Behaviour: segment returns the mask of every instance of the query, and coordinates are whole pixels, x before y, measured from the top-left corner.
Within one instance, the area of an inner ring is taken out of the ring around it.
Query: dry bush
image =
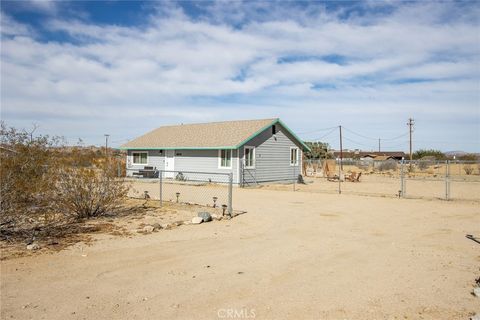
[[[40,233],[49,234],[50,230],[58,230],[58,228],[72,222],[72,218],[87,218],[115,211],[126,196],[129,186],[125,184],[122,179],[116,179],[117,170],[112,169],[113,160],[104,158],[99,162],[101,152],[92,152],[85,148],[71,148],[62,146],[62,139],[58,137],[40,136],[34,136],[34,130],[28,132],[9,128],[2,122],[0,130],[0,238],[8,240],[33,238]]]
[[[358,162],[356,165],[357,168],[361,170],[366,171],[369,169],[370,166],[371,165],[365,162]]]
[[[430,165],[432,163],[429,161],[419,161],[418,164],[418,168],[422,171],[426,170]]]
[[[396,170],[397,168],[397,162],[394,160],[388,160],[386,161],[382,161],[377,167],[378,170],[381,171]]]
[[[109,213],[114,213],[120,209],[130,187],[121,179],[116,178],[114,172],[108,165],[104,165],[101,169],[91,168],[73,167],[63,168],[60,173],[56,188],[58,195],[56,203],[58,210],[63,212],[78,219],[82,219],[100,216]]]
[[[4,229],[27,223],[34,224],[40,220],[44,223],[47,218],[48,210],[54,195],[56,177],[57,147],[62,139],[43,136],[34,137],[33,132],[19,131],[13,128],[7,128],[5,124],[1,122],[0,133],[0,226]]]
[[[474,171],[474,167],[470,165],[465,165],[463,169],[464,169],[464,172],[468,175],[474,174],[473,173]]]

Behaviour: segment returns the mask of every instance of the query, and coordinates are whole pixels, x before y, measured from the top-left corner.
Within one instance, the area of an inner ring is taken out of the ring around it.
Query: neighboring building
[[[123,145],[121,149],[127,150],[127,176],[133,176],[146,169],[155,171],[162,170],[233,173],[233,182],[237,184],[247,184],[264,182],[293,180],[301,173],[302,152],[309,149],[280,119],[263,119],[261,120],[250,120],[164,126],[154,130]]]
[[[375,152],[371,151],[369,152],[361,151],[355,150],[357,151],[343,151],[343,159],[352,160],[358,159],[361,160],[385,160],[389,159],[402,160],[402,158],[407,158],[406,152],[399,151],[395,151]],[[333,153],[334,158],[340,158],[340,151],[335,150]]]

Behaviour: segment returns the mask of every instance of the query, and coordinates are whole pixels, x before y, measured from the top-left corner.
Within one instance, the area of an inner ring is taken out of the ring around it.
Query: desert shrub
[[[54,192],[58,154],[57,148],[62,140],[58,137],[40,136],[34,137],[33,132],[21,131],[14,128],[7,128],[5,124],[1,122],[0,129],[0,223],[2,230],[22,224],[27,222],[33,224],[40,219],[44,219],[55,193]]]
[[[34,129],[30,132],[9,128],[2,121],[0,129],[0,239],[12,239],[20,235],[35,234],[36,230],[58,230],[58,226],[67,223],[72,216],[86,218],[114,211],[128,191],[128,187],[124,184],[123,180],[115,179],[118,174],[118,170],[112,170],[113,160],[103,158],[101,162],[99,152],[92,152],[88,149],[65,147],[61,138],[38,135],[34,136]]]
[[[377,168],[379,171],[396,170],[397,168],[397,163],[396,161],[391,159],[392,160],[382,161],[379,165],[378,163]]]
[[[83,219],[100,216],[109,213],[114,213],[122,207],[123,200],[127,195],[129,187],[123,180],[116,178],[113,170],[107,165],[100,168],[68,167],[62,169],[59,175],[56,187],[57,194],[56,203],[57,210],[64,212],[67,215],[72,216],[78,219]]]
[[[418,164],[418,168],[423,171],[427,169],[429,167],[430,163],[430,161],[419,161]]]
[[[356,167],[360,169],[365,171],[369,169],[368,168],[371,166],[366,162],[357,162],[356,165]]]
[[[457,160],[468,161],[478,161],[480,159],[478,155],[479,154],[475,154],[471,153],[473,154],[464,154],[457,157]]]
[[[413,156],[413,159],[421,159],[421,158],[430,156],[435,158],[437,160],[441,160],[446,159],[446,157],[444,153],[438,150],[430,149],[422,149],[415,151],[412,156]]]
[[[463,169],[464,169],[464,172],[468,175],[474,174],[473,173],[474,171],[474,167],[470,165],[465,165]]]

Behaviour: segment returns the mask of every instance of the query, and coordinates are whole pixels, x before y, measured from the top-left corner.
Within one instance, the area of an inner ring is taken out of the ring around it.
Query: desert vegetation
[[[82,147],[66,147],[63,138],[35,134],[35,128],[30,131],[14,129],[2,122],[0,132],[0,239],[7,241],[18,241],[38,238],[44,235],[51,235],[60,230],[64,232],[72,225],[81,220],[117,212],[121,209],[129,187],[118,174],[118,159],[112,151],[108,157],[100,151]]]

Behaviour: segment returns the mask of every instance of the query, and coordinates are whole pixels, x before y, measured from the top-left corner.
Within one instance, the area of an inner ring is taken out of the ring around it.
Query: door
[[[173,171],[174,169],[174,160],[175,150],[165,150],[165,170],[168,171]],[[168,178],[173,178],[174,176],[174,172],[165,172],[165,177]]]

